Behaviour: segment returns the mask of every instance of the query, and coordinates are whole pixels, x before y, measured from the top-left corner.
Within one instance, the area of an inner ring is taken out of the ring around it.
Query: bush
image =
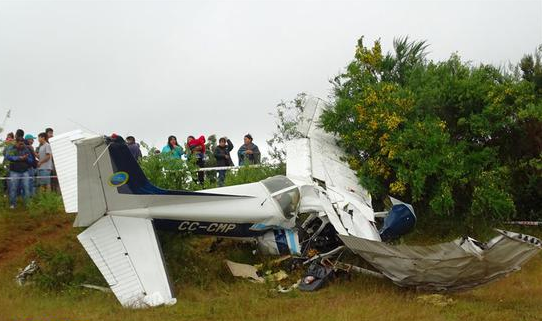
[[[34,280],[39,287],[48,290],[58,290],[70,285],[73,280],[74,272],[74,258],[69,253],[53,247],[46,247],[40,244],[34,247],[34,254],[37,258],[40,269]]]
[[[354,59],[341,74],[333,80],[335,101],[321,118],[324,129],[339,135],[341,145],[347,150],[351,167],[357,171],[360,181],[373,195],[377,203],[389,194],[414,204],[422,219],[435,216],[473,225],[512,218],[533,219],[542,215],[542,172],[540,164],[542,157],[542,94],[539,88],[540,77],[532,76],[542,74],[539,59],[528,59],[521,65],[524,75],[510,73],[489,65],[474,66],[461,60],[457,54],[442,62],[428,61],[425,57],[426,43],[399,39],[394,42],[394,52],[383,54],[378,40],[371,48],[364,47],[362,37],[358,42]]]
[[[197,173],[198,167],[193,160],[178,159],[174,159],[163,153],[157,154],[154,153],[155,148],[150,148],[143,144],[148,150],[148,156],[143,157],[139,163],[149,181],[160,188],[176,190],[199,190],[203,188],[212,188],[217,187],[216,175],[216,171],[209,171],[205,172],[206,178],[204,186],[197,184]],[[247,166],[236,170],[232,170],[228,171],[225,182],[225,186],[250,183],[259,181],[272,176],[285,174],[285,164],[273,165],[265,163],[257,167],[251,167]],[[216,146],[216,138],[214,134],[208,137],[207,148],[208,161],[206,163],[206,167],[212,167],[216,165],[216,161],[214,157],[213,151]]]
[[[28,210],[30,214],[35,215],[51,214],[64,213],[64,207],[62,199],[60,194],[53,192],[44,192],[40,191],[31,198],[28,204]]]
[[[193,178],[194,173],[197,171],[197,167],[194,162],[192,162],[182,159],[175,159],[166,153],[154,154],[155,148],[149,148],[146,144],[141,144],[148,149],[148,156],[144,156],[139,162],[140,166],[148,179],[155,185],[165,189],[178,190],[193,190],[198,189],[196,182]]]
[[[269,165],[265,164],[258,167],[250,167],[248,166],[242,167],[235,171],[229,171],[226,177],[225,184],[227,186],[243,184],[251,183],[260,181],[269,177],[280,175],[285,175],[286,169],[285,164],[275,165]]]

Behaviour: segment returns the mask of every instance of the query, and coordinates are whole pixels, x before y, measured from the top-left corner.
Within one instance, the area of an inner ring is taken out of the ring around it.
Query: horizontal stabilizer
[[[164,304],[168,305],[175,304],[176,300],[172,294],[158,241],[151,220],[142,218],[122,217],[108,215],[98,220],[77,237],[106,280],[114,294],[123,306],[134,308],[152,307]]]

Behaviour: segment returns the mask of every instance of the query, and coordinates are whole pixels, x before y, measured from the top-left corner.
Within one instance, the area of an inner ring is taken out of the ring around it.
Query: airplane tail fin
[[[146,207],[152,200],[148,194],[157,194],[168,192],[151,185],[121,137],[94,137],[74,142],[77,146],[77,184],[78,214],[73,226],[90,226],[77,237],[108,283],[120,303],[126,307],[139,308],[164,304],[168,305],[176,303],[168,277],[159,242],[155,232],[152,219],[143,217],[134,217],[110,215],[112,211]]]
[[[151,195],[178,195],[193,194],[193,192],[163,190],[151,184],[121,137],[114,135],[110,137],[96,137],[76,142],[77,147],[78,193],[78,214],[74,226],[88,226],[108,212],[147,207],[152,201]]]
[[[114,135],[110,137],[95,137],[76,142],[77,147],[78,193],[78,214],[74,226],[89,226],[106,213],[113,214],[126,210],[146,208],[151,206],[168,205],[174,205],[201,200],[202,196],[208,200],[237,198],[242,196],[177,190],[167,190],[154,186],[147,178],[128,148],[122,137]]]

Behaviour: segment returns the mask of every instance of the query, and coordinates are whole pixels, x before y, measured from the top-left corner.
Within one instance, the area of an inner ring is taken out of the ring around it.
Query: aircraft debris
[[[241,277],[250,279],[254,282],[261,283],[265,283],[265,279],[257,274],[258,269],[251,265],[247,264],[237,263],[229,260],[225,260],[225,262],[232,275],[236,277]]]
[[[492,281],[505,276],[520,269],[522,264],[537,254],[542,247],[542,242],[535,237],[501,230],[496,230],[500,235],[495,237],[485,244],[468,237],[460,238],[455,241],[428,246],[393,245],[349,236],[340,236],[348,248],[363,258],[398,286],[413,287],[419,290],[438,292],[466,290]]]
[[[39,269],[39,265],[34,260],[29,264],[17,274],[16,279],[16,281],[19,286],[23,286],[26,282],[28,277],[29,277],[36,273]]]
[[[278,282],[288,278],[288,274],[283,270],[279,270],[278,272],[273,273],[273,272],[269,270],[270,271],[266,271],[266,275],[265,277],[266,281],[271,282]]]
[[[302,279],[298,287],[302,291],[315,291],[321,289],[329,280],[333,279],[335,275],[333,266],[324,264],[317,262],[312,262]]]
[[[85,288],[97,290],[106,293],[111,293],[112,291],[110,288],[106,287],[89,284],[80,284],[80,286]]]

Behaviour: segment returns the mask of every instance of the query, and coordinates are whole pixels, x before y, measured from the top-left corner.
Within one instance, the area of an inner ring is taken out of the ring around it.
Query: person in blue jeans
[[[24,192],[23,195],[26,202],[31,195],[31,189],[30,182],[31,184],[30,169],[31,169],[35,159],[33,154],[26,145],[23,137],[17,137],[16,140],[15,145],[10,146],[6,152],[6,158],[9,162],[9,174],[8,191],[11,210],[15,208],[17,201],[17,196],[19,188],[22,188]]]
[[[30,180],[30,195],[34,195],[35,193],[35,181],[36,183],[35,177],[37,173],[37,163],[36,158],[37,156],[33,145],[35,141],[34,140],[38,138],[36,137],[31,134],[26,134],[24,137],[26,146],[34,156],[34,162],[29,170]]]
[[[215,148],[214,155],[217,163],[217,167],[233,166],[234,165],[231,159],[230,154],[234,147],[232,141],[225,137],[219,138],[219,145]],[[218,170],[218,186],[220,187],[224,186],[224,183],[226,175],[226,170]]]

